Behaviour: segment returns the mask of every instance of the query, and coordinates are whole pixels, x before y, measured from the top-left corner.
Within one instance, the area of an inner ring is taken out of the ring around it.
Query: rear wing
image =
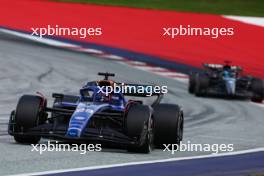
[[[211,64],[205,63],[207,64],[203,64],[204,67],[209,69],[216,70],[222,70],[226,68],[224,67],[230,67],[231,70],[234,71],[242,71],[243,69],[239,66],[234,66],[230,65],[230,66],[229,65],[215,64]]]
[[[159,104],[163,97],[165,90],[164,92],[164,87],[155,85],[149,85],[131,84],[122,84],[120,85],[124,88],[123,91],[123,95],[127,96],[140,97],[150,97],[157,96],[157,99],[153,102],[152,106],[156,106],[154,105]]]
[[[231,69],[235,71],[243,71],[242,67],[238,66],[231,66]]]
[[[109,77],[113,77],[116,75],[114,73],[110,73],[106,72],[105,73],[103,72],[99,72],[98,75],[100,76],[104,76],[104,80],[108,80]]]
[[[215,69],[223,69],[223,65],[219,64],[206,64],[208,63],[202,65],[206,68]]]
[[[161,86],[154,85],[150,85],[132,84],[122,84],[118,83],[117,86],[119,86],[123,88],[122,94],[123,93],[124,95],[131,96],[143,97],[158,96],[163,95],[162,89],[163,90]]]

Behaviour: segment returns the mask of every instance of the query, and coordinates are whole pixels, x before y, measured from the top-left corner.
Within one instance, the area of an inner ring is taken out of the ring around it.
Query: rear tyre
[[[195,76],[192,72],[189,77],[189,83],[188,92],[191,94],[193,94],[195,90]]]
[[[209,85],[209,78],[205,75],[201,74],[197,74],[195,80],[195,88],[194,92],[196,96],[205,96],[207,92],[207,89]]]
[[[261,103],[264,99],[264,81],[260,79],[253,79],[252,82],[251,86],[253,94],[252,98],[250,99],[254,102]]]
[[[183,138],[183,134],[184,118],[183,113],[181,109],[178,105],[168,104],[159,104],[154,108],[155,126],[155,136],[154,141],[156,146],[160,147],[158,148],[163,147],[163,144],[180,144],[180,140],[181,142]]]
[[[16,130],[19,132],[23,132],[38,125],[42,122],[45,121],[46,115],[43,111],[43,107],[41,106],[42,102],[41,98],[38,96],[29,95],[25,95],[20,98],[15,113],[15,122]],[[38,143],[40,139],[40,136],[22,135],[23,134],[19,135],[14,135],[14,138],[16,142],[21,143]]]
[[[128,136],[132,138],[137,139],[138,143],[135,145],[128,146],[127,150],[130,152],[145,153],[149,153],[152,151],[153,147],[154,121],[152,117],[151,116],[151,110],[148,106],[137,104],[136,105],[132,105],[129,110],[126,117],[126,132]]]

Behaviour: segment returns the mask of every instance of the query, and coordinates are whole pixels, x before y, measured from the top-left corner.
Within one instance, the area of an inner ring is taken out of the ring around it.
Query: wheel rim
[[[153,148],[153,141],[154,137],[153,132],[153,127],[154,125],[153,120],[151,117],[149,124],[148,137],[149,143],[148,148],[149,146],[149,150],[150,152]]]
[[[183,118],[181,114],[180,114],[178,123],[177,127],[178,125],[177,130],[177,140],[178,144],[182,139],[183,133]]]

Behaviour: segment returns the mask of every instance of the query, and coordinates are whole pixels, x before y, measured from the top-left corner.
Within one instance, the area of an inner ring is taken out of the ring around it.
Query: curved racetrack
[[[78,93],[79,88],[87,81],[90,80],[99,79],[96,75],[98,71],[107,71],[116,73],[116,80],[128,82],[145,83],[155,83],[161,85],[167,85],[170,91],[168,95],[165,95],[164,102],[177,103],[183,107],[185,115],[185,122],[184,141],[191,141],[192,143],[225,144],[229,143],[234,144],[235,151],[256,148],[264,146],[264,108],[260,105],[255,104],[248,101],[231,101],[221,99],[203,98],[197,98],[187,93],[187,84],[142,71],[114,61],[97,58],[85,54],[53,48],[22,40],[0,33],[0,129],[1,133],[0,140],[0,175],[42,171],[60,169],[66,169],[78,167],[129,162],[136,161],[161,159],[174,157],[200,155],[209,153],[195,152],[178,152],[173,155],[168,152],[164,152],[161,150],[155,150],[150,154],[134,154],[128,153],[124,150],[112,149],[105,149],[101,152],[91,152],[85,155],[81,155],[77,152],[46,152],[40,156],[37,152],[31,152],[31,146],[16,144],[11,136],[3,134],[7,127],[5,124],[8,120],[10,111],[15,108],[18,98],[23,94],[31,94],[39,91],[48,96],[51,104],[51,92]],[[46,140],[42,140],[41,143],[46,143]]]

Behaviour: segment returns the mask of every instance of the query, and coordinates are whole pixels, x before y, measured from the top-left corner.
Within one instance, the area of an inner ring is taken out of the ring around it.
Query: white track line
[[[110,54],[103,54],[105,55],[101,55],[100,57],[109,59],[113,60],[122,61],[124,60],[124,57],[119,56]]]
[[[159,67],[153,67],[149,69],[154,72],[154,71],[157,72],[169,72],[169,70],[165,68]]]
[[[151,68],[152,70],[153,68],[149,66],[131,66],[134,68],[139,69],[145,71],[151,72]]]
[[[248,24],[254,25],[262,27],[264,27],[264,18],[262,17],[253,17],[241,16],[237,16],[227,15],[222,17],[233,20],[242,22]]]
[[[103,52],[99,50],[87,48],[80,48],[76,50],[79,51],[91,54],[103,54]]]
[[[98,166],[94,166],[78,168],[68,169],[63,169],[50,171],[36,172],[31,173],[27,173],[12,175],[13,176],[32,176],[39,175],[52,174],[70,172],[79,171],[83,171],[99,169],[112,168],[116,167],[129,166],[144,164],[162,163],[167,162],[176,161],[189,160],[194,159],[213,158],[221,157],[226,156],[230,156],[244,154],[258,152],[264,152],[264,148],[255,148],[257,149],[252,149],[240,151],[226,153],[214,154],[198,156],[186,157],[173,158],[157,160],[147,161],[132,162],[119,164],[106,165]]]
[[[177,72],[156,72],[156,74],[157,74],[168,77],[177,77],[175,78],[179,77],[183,78],[187,78],[187,75]]]
[[[3,32],[16,36],[24,38],[37,42],[53,46],[60,47],[66,47],[64,48],[71,47],[78,47],[78,45],[71,44],[67,43],[54,40],[53,39],[41,38],[37,36],[33,36],[29,34],[22,33],[10,30],[0,28],[0,31]]]
[[[146,66],[148,65],[144,62],[138,61],[131,61],[129,60],[125,62],[127,63],[127,64],[131,66]]]
[[[187,82],[188,78],[188,76],[184,74],[169,70],[165,68],[160,67],[151,65],[144,62],[136,61],[129,60],[123,57],[116,55],[105,53],[103,51],[95,49],[89,48],[85,48],[81,46],[64,42],[58,41],[53,39],[41,38],[37,36],[32,36],[32,35],[6,29],[0,28],[0,31],[16,36],[28,39],[37,42],[45,44],[52,46],[68,49],[80,52],[86,52],[84,53],[94,54],[98,57],[112,60],[117,61],[121,63],[124,63],[129,66],[138,69],[148,72],[152,73],[168,78],[184,82]]]
[[[145,63],[144,62],[132,61],[127,61],[128,65],[134,68],[149,72],[168,78],[169,78],[180,81],[185,82],[189,81],[188,80],[188,75],[181,73],[169,70],[165,68],[153,66]]]
[[[134,61],[127,61],[126,59],[119,56],[109,54],[109,55],[104,54],[102,51],[88,48],[83,48],[80,46],[63,42],[58,41],[51,39],[41,38],[18,32],[0,28],[0,31],[13,35],[31,40],[53,46],[65,48],[88,53],[97,54],[101,57],[106,58],[122,61],[128,65],[139,69],[157,74],[163,76],[173,79],[185,81],[186,83],[187,79],[186,80],[187,75],[181,73],[173,72],[168,72],[168,70],[164,68],[152,66],[149,65],[144,62]],[[98,166],[85,167],[79,168],[59,170],[47,171],[42,172],[28,173],[13,175],[14,176],[20,176],[37,175],[50,174],[68,172],[77,171],[90,170],[108,168],[126,166],[143,164],[160,163],[164,162],[177,161],[195,159],[228,156],[242,154],[256,152],[260,151],[264,151],[264,148],[256,148],[258,149],[253,149],[241,151],[227,153],[223,153],[215,155],[210,154],[210,155],[197,156],[187,157],[174,158],[159,160],[133,162],[118,164]]]
[[[250,102],[251,104],[264,108],[264,100],[262,103],[258,103]]]

